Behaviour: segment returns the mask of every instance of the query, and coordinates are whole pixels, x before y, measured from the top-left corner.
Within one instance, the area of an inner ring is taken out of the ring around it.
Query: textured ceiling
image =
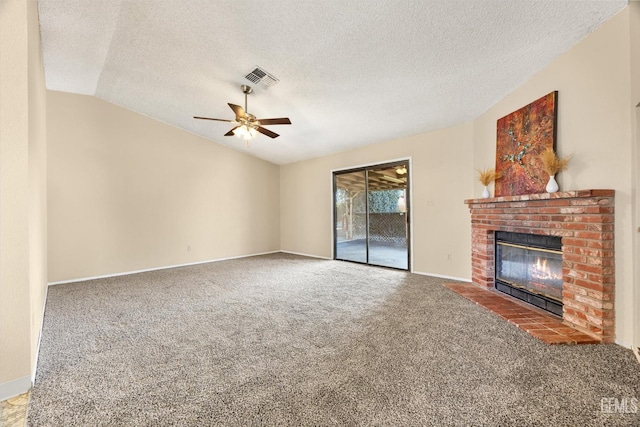
[[[623,8],[628,0],[583,1],[458,0],[271,0],[39,0],[39,9],[47,89],[95,96],[277,164],[283,164],[471,121]],[[231,127],[228,123],[193,120],[194,115],[233,119],[233,114],[226,103],[244,104],[240,84],[250,84],[244,77],[257,64],[281,81],[267,90],[257,86],[249,99],[249,111],[260,118],[290,117],[292,126],[268,126],[282,136],[274,140],[260,134],[247,148],[243,140],[223,136]]]

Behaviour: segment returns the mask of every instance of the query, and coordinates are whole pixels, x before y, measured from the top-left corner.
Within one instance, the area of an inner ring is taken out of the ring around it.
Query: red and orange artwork
[[[543,167],[539,156],[548,147],[555,149],[557,110],[557,91],[554,91],[510,114],[497,121],[496,172],[502,177],[495,182],[495,197],[539,193],[543,193],[549,178]]]

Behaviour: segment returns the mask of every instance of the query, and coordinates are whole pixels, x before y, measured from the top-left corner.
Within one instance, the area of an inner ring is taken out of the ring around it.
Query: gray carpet
[[[445,288],[441,279],[335,261],[319,260],[284,254],[277,254],[51,287],[49,291],[36,383],[31,395],[27,422],[29,426],[262,425],[544,425],[563,426],[640,425],[640,414],[601,413],[601,398],[640,398],[640,367],[631,351],[616,345],[548,346]]]

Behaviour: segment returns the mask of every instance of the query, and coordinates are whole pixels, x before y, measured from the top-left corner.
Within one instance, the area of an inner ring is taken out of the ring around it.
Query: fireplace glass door
[[[560,238],[552,236],[544,236],[526,235],[515,233],[498,233],[496,235],[496,263],[495,276],[497,289],[559,315],[562,315],[562,287],[563,283],[561,242]]]

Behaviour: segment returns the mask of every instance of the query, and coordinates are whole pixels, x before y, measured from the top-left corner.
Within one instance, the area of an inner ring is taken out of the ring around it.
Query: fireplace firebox
[[[548,311],[559,316],[563,315],[562,291],[563,285],[562,256],[562,243],[560,237],[554,236],[515,233],[511,232],[495,231],[495,285],[496,289]]]

